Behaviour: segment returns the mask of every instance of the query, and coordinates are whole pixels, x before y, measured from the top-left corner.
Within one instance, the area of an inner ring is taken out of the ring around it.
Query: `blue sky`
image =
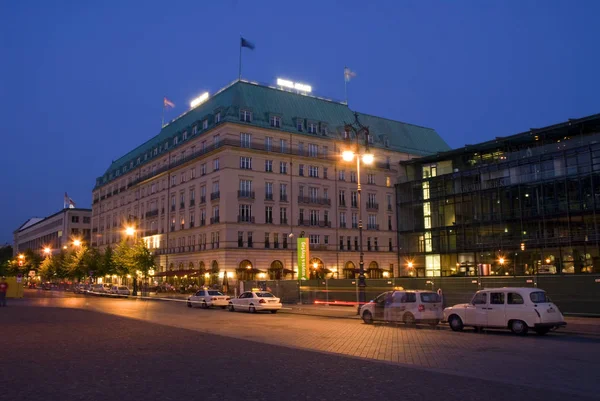
[[[343,67],[347,65],[359,74],[348,86],[350,106],[359,111],[435,128],[452,147],[481,141],[600,112],[600,85],[597,72],[600,2],[592,1],[375,1],[179,1],[22,1],[0,1],[0,111],[3,154],[0,163],[4,183],[0,204],[0,242],[12,242],[12,231],[30,216],[46,216],[61,209],[65,190],[82,207],[89,207],[94,180],[117,158],[159,132],[164,94],[177,105],[168,117],[184,112],[190,99],[206,90],[214,92],[237,78],[239,33],[256,44],[255,51],[244,50],[243,77],[272,84],[278,75],[311,84],[316,95],[340,99],[344,98]]]

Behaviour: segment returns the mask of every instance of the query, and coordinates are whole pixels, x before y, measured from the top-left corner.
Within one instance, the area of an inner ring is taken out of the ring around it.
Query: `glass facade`
[[[407,276],[454,276],[600,273],[600,116],[593,116],[557,125],[447,152],[432,156],[404,162],[407,180],[397,185],[399,255]]]

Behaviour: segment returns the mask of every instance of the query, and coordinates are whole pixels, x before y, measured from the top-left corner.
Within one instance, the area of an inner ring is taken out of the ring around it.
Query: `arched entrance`
[[[344,266],[343,271],[343,277],[346,279],[353,279],[355,278],[356,268],[355,264],[351,261],[347,261]]]
[[[314,257],[309,260],[309,273],[310,271],[309,279],[324,279],[327,273],[331,272],[324,267],[323,261],[320,258]]]
[[[241,261],[236,269],[237,276],[239,280],[243,281],[254,280],[256,273],[255,269],[252,264],[253,263],[246,259]]]
[[[217,261],[213,260],[211,263],[210,276],[210,285],[214,285],[218,284],[219,266]]]
[[[268,270],[269,278],[271,280],[281,280],[283,277],[283,273],[284,267],[282,262],[278,260],[274,260],[271,264]]]
[[[379,279],[383,278],[382,269],[380,269],[377,262],[375,261],[370,262],[370,263],[368,267],[368,272],[369,278],[374,279]]]

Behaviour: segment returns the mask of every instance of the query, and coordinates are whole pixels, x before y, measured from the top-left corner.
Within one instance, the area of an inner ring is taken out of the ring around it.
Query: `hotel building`
[[[404,173],[398,162],[449,150],[448,146],[433,129],[358,113],[358,121],[369,129],[369,138],[356,138],[344,125],[355,123],[355,114],[346,104],[291,91],[240,80],[226,87],[163,127],[160,133],[112,163],[96,181],[93,191],[92,246],[115,246],[123,238],[125,226],[134,226],[138,235],[144,238],[157,258],[158,272],[225,271],[242,279],[253,279],[257,273],[272,278],[296,278],[295,241],[301,234],[310,239],[310,266],[317,277],[354,277],[359,264],[359,207],[362,207],[365,269],[371,277],[403,274],[398,263],[395,185]],[[361,167],[362,202],[358,205],[356,162],[344,162],[341,157],[342,150],[357,150],[357,139],[364,151],[366,142],[376,162]]]

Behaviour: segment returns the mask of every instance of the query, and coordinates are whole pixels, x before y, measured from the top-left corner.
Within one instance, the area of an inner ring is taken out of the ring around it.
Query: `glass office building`
[[[397,185],[399,257],[402,270],[409,276],[454,276],[550,274],[587,274],[600,272],[600,114],[598,114],[477,144],[401,163],[407,177]]]

